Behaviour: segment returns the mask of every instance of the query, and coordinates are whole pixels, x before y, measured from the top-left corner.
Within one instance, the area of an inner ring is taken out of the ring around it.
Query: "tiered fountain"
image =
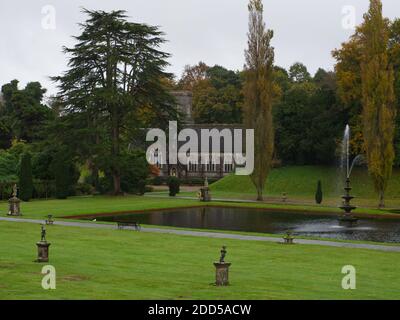
[[[350,185],[350,176],[355,163],[362,157],[358,156],[353,160],[351,167],[350,166],[349,158],[350,156],[349,148],[350,136],[350,128],[347,124],[345,131],[343,142],[342,159],[342,165],[346,165],[346,180],[344,189],[346,193],[342,197],[343,201],[343,205],[339,207],[344,211],[344,215],[339,218],[340,221],[350,225],[355,223],[359,220],[353,216],[352,211],[358,207],[351,205],[351,200],[355,198],[349,194],[352,189]]]

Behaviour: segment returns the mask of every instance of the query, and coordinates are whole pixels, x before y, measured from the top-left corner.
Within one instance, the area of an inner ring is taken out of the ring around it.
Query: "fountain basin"
[[[82,217],[82,219],[110,222],[137,222],[144,225],[215,230],[250,232],[284,235],[290,229],[296,238],[303,236],[334,239],[400,243],[400,218],[383,218],[365,217],[359,219],[356,225],[352,222],[354,218],[341,221],[338,215],[314,213],[298,213],[258,209],[231,207],[211,207],[185,208],[148,211],[140,213],[114,214],[99,216],[94,215]]]

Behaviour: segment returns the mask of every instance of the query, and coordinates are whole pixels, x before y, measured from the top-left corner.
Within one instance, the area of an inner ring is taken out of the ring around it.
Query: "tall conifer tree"
[[[393,68],[389,65],[388,48],[389,35],[388,32],[388,21],[382,17],[382,4],[380,0],[371,0],[369,11],[364,16],[364,23],[361,27],[362,50],[361,75],[362,88],[363,120],[363,128],[364,142],[369,172],[373,180],[375,188],[379,195],[379,207],[384,207],[384,194],[391,176],[392,172],[393,163],[395,155],[393,143],[395,128],[395,118],[396,114],[395,107],[394,80]]]
[[[20,163],[19,174],[19,198],[24,201],[28,201],[32,198],[33,190],[33,179],[32,174],[31,155],[28,153],[24,153],[21,157]]]
[[[244,95],[245,99],[244,114],[244,124],[246,128],[255,130],[255,148],[254,152],[255,160],[254,170],[251,179],[257,190],[258,198],[259,202],[263,200],[263,189],[271,167],[274,148],[274,134],[272,110],[273,94],[274,90],[273,81],[274,48],[270,44],[273,34],[273,30],[267,30],[263,18],[263,5],[261,0],[250,0],[249,7],[249,19],[248,48],[245,53],[246,60],[245,69],[245,74]]]

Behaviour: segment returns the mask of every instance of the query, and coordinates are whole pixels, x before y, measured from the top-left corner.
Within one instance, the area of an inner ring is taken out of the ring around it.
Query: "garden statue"
[[[38,248],[38,257],[36,261],[40,263],[47,262],[49,261],[49,247],[51,244],[47,242],[46,237],[46,230],[44,225],[41,225],[41,241],[36,244]]]
[[[200,194],[200,200],[204,202],[210,202],[211,200],[211,196],[209,186],[208,178],[206,176],[205,180],[204,187],[203,186],[200,190],[199,196]]]
[[[226,246],[223,246],[221,252],[220,263],[225,263],[225,258],[227,253],[226,248]]]
[[[41,225],[41,240],[42,242],[46,242],[46,230],[44,225]]]
[[[9,210],[8,215],[11,216],[22,216],[21,212],[20,211],[20,204],[21,200],[17,198],[17,186],[18,185],[14,184],[13,189],[12,198],[9,199]]]
[[[225,258],[227,253],[226,248],[226,246],[222,246],[221,254],[219,262],[215,262],[214,265],[216,268],[216,286],[228,286],[229,284],[229,268],[232,264],[230,263],[225,262]]]

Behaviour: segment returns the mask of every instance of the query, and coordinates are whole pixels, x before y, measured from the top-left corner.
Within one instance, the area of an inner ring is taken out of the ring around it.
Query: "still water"
[[[335,215],[328,215],[273,212],[244,208],[230,208],[208,207],[206,208],[188,208],[165,211],[157,211],[135,214],[127,214],[115,216],[96,217],[98,221],[126,222],[137,222],[141,224],[188,228],[220,230],[281,234],[289,230],[298,236],[306,236],[347,240],[355,240],[400,243],[400,219],[382,219],[370,218],[360,219],[357,224],[351,227],[340,225]]]

